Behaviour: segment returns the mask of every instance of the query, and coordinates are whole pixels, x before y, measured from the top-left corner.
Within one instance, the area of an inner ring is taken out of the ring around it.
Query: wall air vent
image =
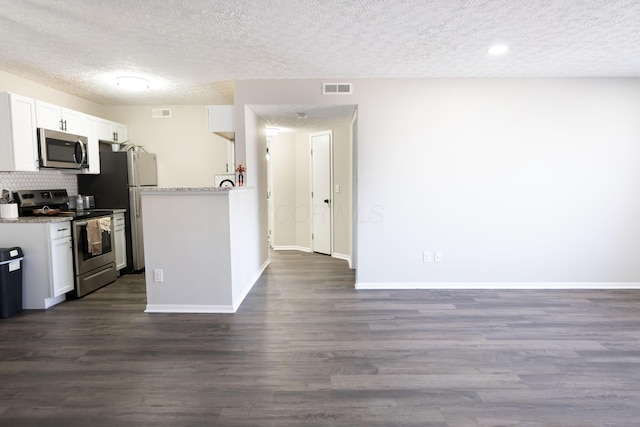
[[[322,83],[322,95],[349,95],[353,93],[353,83]]]
[[[167,108],[159,108],[155,109],[152,109],[152,117],[155,118],[170,118],[171,116],[171,109]]]

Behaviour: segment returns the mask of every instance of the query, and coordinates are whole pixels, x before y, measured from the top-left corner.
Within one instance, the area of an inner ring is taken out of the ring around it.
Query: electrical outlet
[[[432,253],[430,252],[425,251],[424,253],[423,251],[423,263],[431,263],[432,261]]]
[[[434,256],[434,260],[437,264],[438,263],[442,262],[443,258],[443,256],[442,252],[435,252]]]
[[[155,269],[153,270],[154,278],[154,282],[158,283],[162,283],[163,281],[163,270],[161,269]]]

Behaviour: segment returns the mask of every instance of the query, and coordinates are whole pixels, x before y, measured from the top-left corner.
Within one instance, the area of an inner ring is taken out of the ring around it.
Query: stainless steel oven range
[[[109,210],[85,210],[69,211],[69,196],[64,188],[54,190],[23,190],[15,193],[15,197],[19,202],[19,216],[50,215],[63,215],[72,216],[72,231],[75,285],[75,289],[66,295],[73,297],[81,297],[93,291],[114,281],[117,277],[115,262],[115,251],[113,227],[113,213]]]

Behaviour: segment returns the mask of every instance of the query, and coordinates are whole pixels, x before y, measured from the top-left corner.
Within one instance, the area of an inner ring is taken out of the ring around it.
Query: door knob
[[[325,199],[324,202],[325,203],[329,204],[330,202],[330,200],[329,199]]]

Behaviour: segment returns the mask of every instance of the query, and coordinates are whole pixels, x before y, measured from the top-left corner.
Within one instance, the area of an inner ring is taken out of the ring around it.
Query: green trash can
[[[22,311],[22,261],[24,257],[21,247],[13,247],[11,248],[0,248],[0,318],[6,318],[14,315]]]

